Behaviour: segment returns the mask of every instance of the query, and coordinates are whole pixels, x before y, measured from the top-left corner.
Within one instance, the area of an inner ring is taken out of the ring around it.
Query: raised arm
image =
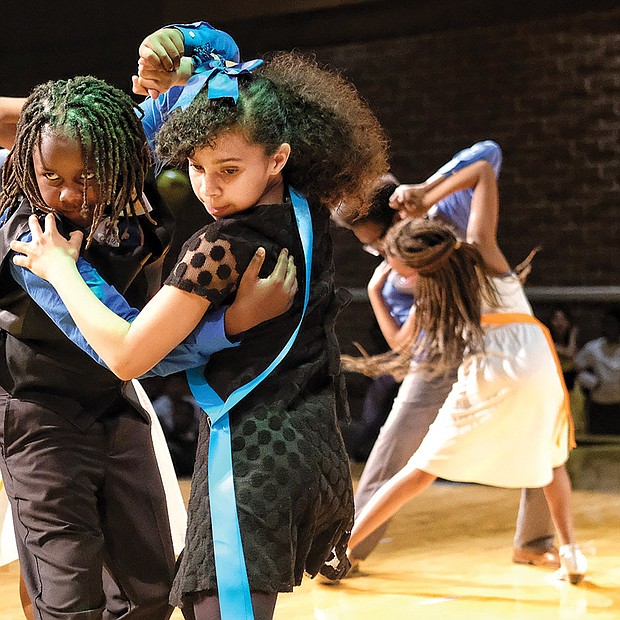
[[[185,85],[193,74],[200,71],[203,64],[214,59],[214,54],[224,60],[238,63],[240,58],[238,47],[230,35],[214,28],[206,22],[199,21],[187,24],[175,24],[161,28],[144,39],[139,48],[138,74],[132,77],[133,89],[136,94],[149,95],[154,100],[173,87]]]
[[[404,210],[414,217],[420,217],[428,213],[429,218],[443,221],[448,223],[456,229],[460,237],[465,238],[470,211],[473,191],[469,188],[455,192],[434,204],[423,204],[420,199],[425,193],[450,176],[465,167],[477,161],[485,160],[492,165],[496,178],[498,177],[502,162],[502,152],[500,146],[492,140],[485,140],[473,144],[457,153],[423,182],[419,184],[404,184],[398,187],[390,199],[390,206],[395,209]]]
[[[141,44],[139,49],[138,74],[132,77],[133,93],[148,96],[154,100],[174,86],[182,86],[187,83],[193,72],[193,63],[190,57],[184,54],[184,37],[181,31],[175,28],[163,28],[148,36]]]
[[[391,314],[390,309],[382,293],[384,285],[391,269],[385,260],[376,269],[367,287],[370,302],[378,324],[383,336],[391,350],[399,350],[406,341],[411,333],[415,305],[412,307],[407,318],[401,326]]]
[[[472,188],[473,192],[469,222],[467,227],[466,240],[476,246],[480,251],[485,262],[490,269],[498,274],[509,272],[510,267],[497,243],[497,236],[498,214],[499,209],[497,180],[492,166],[489,162],[482,160],[465,167],[448,177],[439,180],[430,188],[423,192],[420,199],[422,204],[429,207],[445,197],[457,191],[467,188]]]
[[[26,100],[25,98],[9,97],[0,97],[0,147],[10,149],[13,147],[17,124],[21,110]]]
[[[142,122],[152,151],[153,149],[153,137],[175,106],[184,107],[204,85],[204,81],[197,73],[204,69],[204,65],[213,59],[212,54],[216,54],[226,61],[239,62],[239,51],[233,39],[227,33],[215,29],[206,22],[196,22],[192,24],[167,26],[148,36],[141,44],[138,65],[138,75],[132,77],[133,89],[136,94],[151,95],[140,104],[143,114]]]

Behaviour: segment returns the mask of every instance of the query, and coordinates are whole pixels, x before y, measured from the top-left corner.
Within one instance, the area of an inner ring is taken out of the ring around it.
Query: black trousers
[[[21,568],[34,608],[36,619],[91,620],[97,619],[166,620],[171,614],[168,597],[174,569],[174,556],[163,489],[151,441],[149,423],[126,401],[119,399],[113,408],[84,432],[53,411],[36,404],[15,399],[0,391],[0,467],[13,513]],[[116,582],[120,595],[107,609],[102,580],[103,565]]]

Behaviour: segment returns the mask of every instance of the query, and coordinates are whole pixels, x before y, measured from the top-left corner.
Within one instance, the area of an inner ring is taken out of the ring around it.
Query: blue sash
[[[209,385],[204,376],[204,366],[187,371],[188,383],[196,400],[209,419],[210,429],[208,464],[208,485],[219,602],[222,620],[253,620],[254,617],[238,518],[233,478],[230,423],[228,412],[268,376],[289,352],[299,332],[308,304],[310,289],[313,237],[311,215],[307,199],[291,187],[289,190],[305,258],[305,290],[304,301],[300,322],[281,351],[266,369],[252,380],[232,392],[224,402]]]

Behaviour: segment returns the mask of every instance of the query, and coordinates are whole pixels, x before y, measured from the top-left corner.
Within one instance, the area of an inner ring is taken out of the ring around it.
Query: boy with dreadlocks
[[[3,167],[3,184],[0,196],[0,250],[2,275],[0,287],[0,443],[3,452],[0,467],[13,510],[21,568],[38,618],[144,618],[169,618],[168,594],[173,572],[174,558],[165,497],[150,437],[148,406],[138,384],[120,381],[77,336],[75,326],[50,286],[10,261],[9,243],[16,238],[27,239],[29,214],[53,213],[63,231],[82,230],[87,233],[87,246],[80,261],[80,271],[104,302],[130,320],[138,313],[99,275],[100,271],[121,293],[140,285],[133,298],[146,302],[145,265],[157,269],[168,247],[165,211],[152,209],[142,190],[150,162],[149,146],[134,105],[127,95],[93,77],[80,77],[65,81],[49,82],[36,88],[27,100],[11,102],[22,109],[13,147]],[[222,317],[216,317],[156,370],[163,375],[208,359],[209,352],[224,347]],[[244,308],[240,305],[226,313],[226,325],[233,334],[254,324],[253,303]],[[102,567],[104,563],[121,593],[111,609],[102,588]],[[268,287],[272,304],[264,318],[270,318],[288,306],[274,287]]]
[[[516,273],[512,272],[497,243],[498,201],[497,181],[490,163],[479,160],[431,186],[418,189],[413,199],[422,211],[456,191],[472,188],[473,192],[466,241],[459,241],[450,228],[440,223],[421,220],[405,220],[387,232],[384,249],[388,266],[412,283],[416,300],[415,312],[399,353],[360,361],[357,368],[377,366],[395,374],[408,371],[412,355],[425,354],[420,363],[436,374],[459,365],[457,379],[419,448],[406,465],[375,493],[359,514],[349,543],[352,549],[410,500],[439,478],[507,487],[542,487],[560,540],[560,575],[575,584],[583,579],[588,563],[574,541],[570,501],[570,482],[565,466],[572,438],[568,397],[553,344],[547,330],[534,318]]]
[[[255,249],[262,245],[271,264],[282,247],[289,247],[297,263],[305,266],[300,290],[287,314],[248,332],[233,356],[220,351],[208,366],[191,375],[191,383],[209,417],[203,416],[190,502],[187,543],[173,590],[172,602],[191,604],[198,619],[221,618],[272,618],[278,592],[289,591],[301,582],[304,571],[315,576],[320,570],[338,579],[348,570],[345,549],[353,517],[353,497],[348,461],[335,413],[345,403],[334,322],[341,301],[334,287],[331,237],[329,233],[330,209],[344,200],[349,204],[366,204],[373,182],[386,168],[385,138],[379,123],[349,82],[294,54],[282,54],[261,65],[260,61],[236,64],[234,57],[209,56],[202,70],[185,87],[153,102],[150,117],[159,119],[179,103],[156,138],[160,155],[177,162],[189,162],[193,190],[216,221],[202,229],[187,243],[166,285],[130,325],[121,321],[97,302],[76,272],[70,244],[56,233],[52,217],[46,217],[46,233],[32,217],[33,243],[12,246],[26,255],[14,259],[52,281],[87,339],[120,376],[129,377],[143,373],[183,336],[205,312],[231,299]],[[177,66],[184,71],[191,55],[183,46],[202,25],[184,29],[166,29],[162,36],[174,53],[185,57]]]

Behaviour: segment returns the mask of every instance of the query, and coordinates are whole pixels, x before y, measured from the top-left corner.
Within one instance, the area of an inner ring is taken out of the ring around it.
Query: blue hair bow
[[[237,102],[239,95],[238,83],[237,79],[239,75],[249,73],[264,63],[259,59],[238,63],[226,60],[213,53],[213,58],[201,64],[186,85],[178,99],[172,107],[170,111],[179,107],[183,109],[187,108],[202,89],[207,85],[209,99],[215,99],[229,97]]]
[[[234,98],[235,103],[238,99],[239,95],[238,83],[237,79],[238,75],[249,73],[264,63],[262,59],[255,59],[247,62],[235,63],[214,55],[213,60],[204,63],[196,70],[196,74],[207,74],[208,98],[213,99],[228,97]]]

